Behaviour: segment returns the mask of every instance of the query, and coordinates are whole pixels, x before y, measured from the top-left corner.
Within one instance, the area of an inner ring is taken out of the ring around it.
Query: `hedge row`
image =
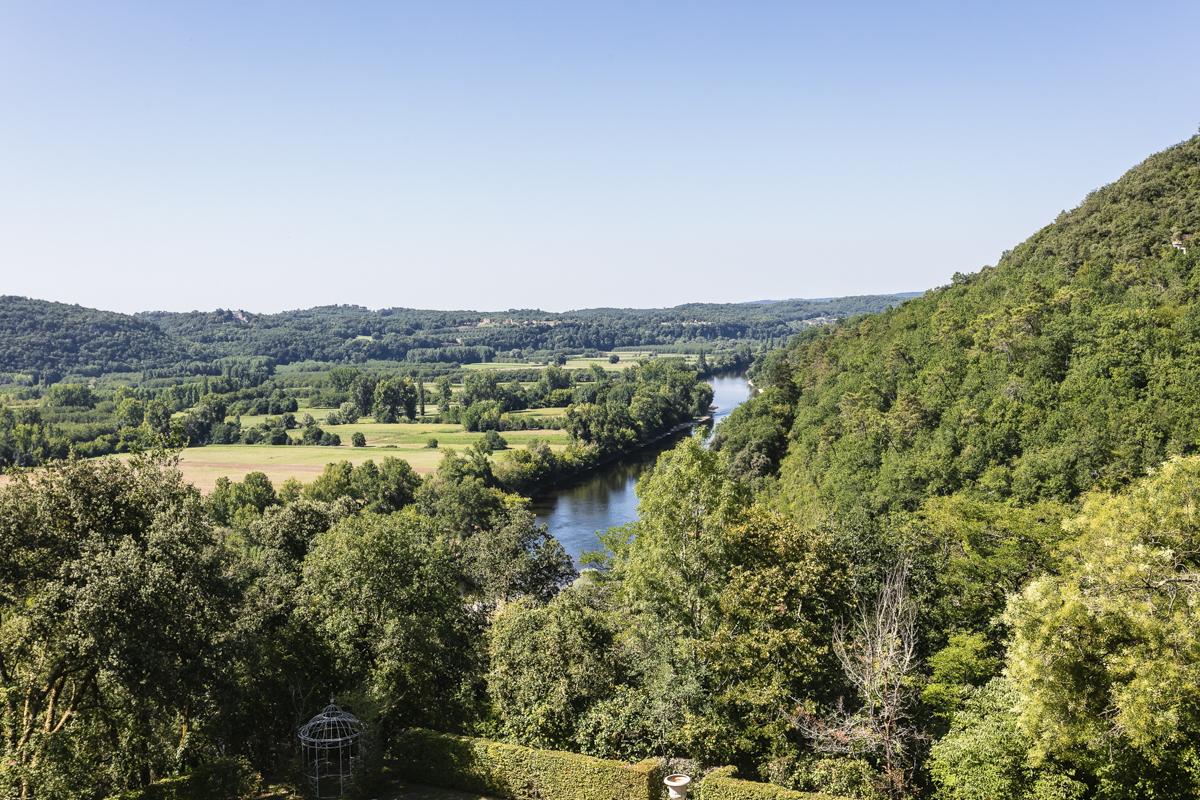
[[[517,800],[657,800],[660,788],[656,779],[659,760],[652,759],[633,765],[571,753],[541,750],[484,739],[460,736],[413,728],[404,733],[395,744],[396,768],[401,777],[418,783],[498,796]]]
[[[737,771],[732,767],[722,767],[708,773],[701,782],[698,800],[848,800],[837,796],[821,793],[801,792],[773,784],[749,781],[734,777]]]
[[[260,776],[242,759],[222,759],[199,768],[188,774],[161,780],[140,789],[127,791],[111,796],[108,800],[243,800],[256,794],[260,785]]]

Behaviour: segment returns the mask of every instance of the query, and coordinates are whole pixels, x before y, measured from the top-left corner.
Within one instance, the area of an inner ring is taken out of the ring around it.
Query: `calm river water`
[[[547,494],[534,498],[533,508],[539,521],[545,524],[576,561],[583,552],[599,549],[598,532],[637,520],[637,500],[635,490],[637,478],[653,464],[660,452],[673,444],[677,439],[646,448],[609,465],[583,480],[561,486]],[[713,426],[720,424],[733,409],[750,397],[751,389],[745,375],[726,375],[712,377],[709,382],[714,388]]]

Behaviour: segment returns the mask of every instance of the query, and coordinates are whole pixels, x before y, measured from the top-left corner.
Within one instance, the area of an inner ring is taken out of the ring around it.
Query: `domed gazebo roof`
[[[363,724],[358,718],[332,702],[297,731],[298,738],[305,747],[320,749],[333,749],[342,748],[355,742],[362,734]]]

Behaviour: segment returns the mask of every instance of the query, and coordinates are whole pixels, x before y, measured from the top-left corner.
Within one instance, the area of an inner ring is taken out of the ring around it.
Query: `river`
[[[534,499],[533,508],[539,522],[543,522],[577,562],[581,554],[601,547],[596,533],[637,520],[636,482],[640,475],[653,465],[659,453],[676,442],[676,438],[643,449],[605,467],[583,479],[559,487]],[[750,397],[751,388],[745,375],[720,375],[708,379],[714,390],[713,426],[719,425],[736,407]]]

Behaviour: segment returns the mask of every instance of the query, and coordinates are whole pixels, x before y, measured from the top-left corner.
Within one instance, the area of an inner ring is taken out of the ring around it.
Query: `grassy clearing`
[[[448,423],[402,423],[388,424],[369,422],[324,427],[322,429],[341,436],[344,446],[349,443],[354,432],[363,432],[369,446],[388,447],[424,446],[428,439],[436,438],[441,446],[467,446],[482,438],[483,434],[465,431],[461,425]],[[536,438],[554,444],[566,445],[568,437],[564,431],[552,430],[503,431],[504,438],[513,446],[520,446]],[[299,431],[290,431],[292,435],[297,437],[303,434]]]
[[[596,364],[609,371],[618,372],[632,366],[639,364],[649,356],[648,352],[615,351],[594,357],[577,357],[568,359],[564,365],[564,369],[588,369],[591,365]],[[518,362],[487,362],[462,365],[464,370],[481,371],[493,371],[543,369],[548,365],[544,363]],[[609,358],[613,353],[621,359],[616,363],[610,363]],[[678,357],[695,359],[693,356],[682,355]],[[658,357],[671,357],[669,353]]]
[[[482,438],[483,434],[464,431],[460,425],[407,423],[387,424],[369,423],[325,427],[341,436],[344,445],[339,447],[247,445],[213,445],[184,449],[181,453],[180,467],[186,479],[205,492],[211,491],[219,477],[239,480],[252,471],[264,472],[276,486],[290,477],[308,483],[319,475],[328,463],[345,460],[358,464],[369,459],[378,461],[388,456],[405,459],[418,473],[429,473],[435,470],[446,449],[463,449]],[[534,440],[545,440],[556,450],[565,448],[569,439],[565,432],[554,430],[507,431],[502,434],[512,448],[519,448]],[[367,438],[368,446],[361,448],[350,447],[351,435],[360,430]],[[429,448],[425,445],[430,438],[438,439],[438,448]],[[507,455],[502,451],[492,457],[502,459]]]
[[[640,363],[642,359],[631,354],[618,354],[621,360],[617,363],[610,363],[607,355],[599,357],[578,357],[568,359],[564,365],[564,369],[572,370],[579,369],[588,369],[593,365],[597,365],[610,372],[618,372]]]
[[[567,407],[548,407],[546,408],[535,408],[509,412],[507,415],[516,418],[549,418],[565,416],[567,412]]]
[[[610,372],[619,372],[629,367],[639,365],[648,359],[651,354],[647,352],[629,352],[616,351],[596,357],[579,357],[568,359],[563,368],[568,369],[588,369],[593,365],[598,365]],[[697,361],[697,356],[685,354],[675,354],[666,353],[657,355],[657,358],[678,358],[693,364]],[[621,359],[616,363],[610,363],[609,356],[615,354]]]
[[[211,491],[220,476],[240,481],[247,473],[257,471],[265,473],[276,486],[289,478],[294,478],[307,483],[316,478],[328,463],[345,460],[358,464],[369,459],[379,460],[387,456],[405,458],[417,472],[431,472],[440,460],[439,451],[414,452],[416,448],[370,448],[246,445],[210,445],[184,449],[181,453],[180,468],[185,478],[204,492]]]

